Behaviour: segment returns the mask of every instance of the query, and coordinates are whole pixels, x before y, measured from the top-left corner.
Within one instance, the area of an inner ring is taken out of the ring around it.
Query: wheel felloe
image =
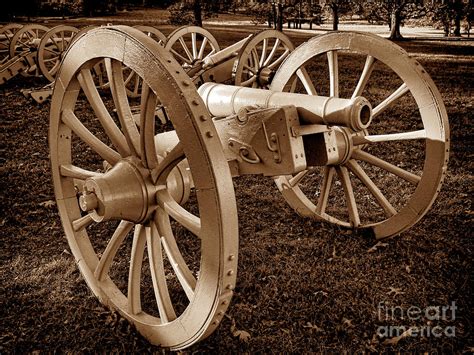
[[[347,94],[352,100],[363,95],[373,105],[372,113],[362,105],[360,109],[360,127],[351,127],[354,131],[348,132],[336,127],[332,130],[345,133],[339,137],[338,144],[344,153],[335,161],[322,168],[300,173],[295,176],[281,176],[274,180],[287,201],[299,214],[328,221],[346,227],[371,229],[376,238],[384,238],[396,235],[413,225],[425,214],[435,199],[446,171],[449,130],[447,116],[440,94],[426,72],[399,47],[377,36],[359,33],[332,33],[312,39],[298,47],[283,63],[275,75],[270,90],[286,91],[296,77],[298,89],[309,94],[316,95],[316,88],[334,97],[343,97]],[[344,60],[357,61],[360,56],[366,57],[358,80],[342,80]],[[304,68],[312,68],[317,81],[301,73]],[[377,96],[380,87],[393,86],[387,94]],[[403,113],[401,118],[391,117],[395,109]],[[355,88],[347,88],[349,82],[357,82]],[[325,71],[330,77],[322,76]],[[380,77],[385,80],[381,86]],[[431,149],[438,145],[443,148]]]
[[[135,325],[138,330],[154,344],[177,349],[188,347],[208,335],[215,329],[228,305],[235,283],[236,257],[230,261],[229,255],[237,255],[237,227],[235,202],[231,177],[216,134],[206,134],[214,129],[210,119],[199,120],[208,114],[189,78],[169,53],[151,38],[137,30],[118,26],[91,30],[82,36],[69,48],[58,75],[61,86],[57,86],[52,99],[50,138],[52,171],[58,207],[68,242],[88,285],[103,303],[118,311]],[[134,71],[143,84],[138,98],[128,98],[124,76],[112,74],[121,71],[124,67]],[[161,152],[155,140],[163,130],[175,130],[180,143]],[[94,63],[105,63],[104,74],[110,85],[104,90],[97,90],[92,73]],[[168,122],[162,123],[154,119],[158,101]],[[74,186],[82,186],[78,197]],[[131,106],[137,107],[141,108],[132,114]],[[148,58],[138,62],[136,58]]]

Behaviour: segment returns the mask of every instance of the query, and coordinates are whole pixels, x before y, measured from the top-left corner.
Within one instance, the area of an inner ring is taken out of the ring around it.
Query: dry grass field
[[[238,279],[231,305],[219,328],[207,339],[187,350],[192,352],[391,352],[472,353],[474,349],[473,328],[473,254],[472,232],[474,211],[472,201],[474,183],[473,174],[474,41],[415,40],[398,43],[422,64],[439,88],[449,115],[451,134],[451,152],[447,175],[440,194],[428,214],[416,225],[396,238],[378,244],[364,235],[326,223],[301,218],[287,205],[270,178],[246,177],[235,179],[240,239]],[[101,305],[91,293],[78,271],[67,244],[56,209],[49,165],[48,134],[49,106],[36,104],[22,95],[19,90],[43,85],[40,80],[20,76],[0,87],[1,210],[0,217],[0,353],[53,352],[162,352],[160,348],[152,346],[122,318]],[[436,321],[425,315],[416,319],[405,314],[410,307],[427,308],[449,306],[456,305],[455,314]],[[211,27],[222,48],[242,38],[252,29]],[[378,336],[380,330],[392,326],[425,328],[426,334],[396,339]],[[347,60],[341,72],[349,77],[360,69],[359,64]],[[307,34],[290,34],[297,45],[309,38]],[[456,332],[435,336],[431,330],[436,327]],[[387,318],[388,306],[404,311]],[[407,159],[406,152],[400,149],[394,159]],[[380,91],[390,84],[387,80],[379,80]],[[164,25],[160,27],[167,35],[173,28]],[[395,117],[403,118],[406,112],[392,112]],[[395,196],[399,191],[397,186],[390,187]],[[381,314],[380,302],[386,305]]]

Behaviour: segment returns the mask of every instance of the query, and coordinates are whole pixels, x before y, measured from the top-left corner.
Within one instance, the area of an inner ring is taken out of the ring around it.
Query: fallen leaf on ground
[[[399,336],[393,338],[387,339],[381,344],[385,345],[391,345],[396,346],[401,339],[411,336],[412,332],[412,328],[409,328],[409,329],[405,331]]]
[[[39,205],[43,207],[51,207],[55,206],[55,201],[53,200],[46,200],[48,201],[41,202]]]
[[[369,253],[372,253],[378,250],[378,248],[388,247],[386,246],[390,245],[388,243],[384,243],[379,241],[378,243],[377,243],[366,251]]]
[[[240,340],[244,342],[248,342],[251,337],[251,335],[246,331],[237,329],[235,323],[235,321],[236,320],[232,319],[232,323],[230,329],[231,332],[234,337],[238,337],[239,339]]]
[[[386,293],[389,295],[393,294],[395,296],[400,295],[406,293],[404,292],[403,292],[401,288],[390,287],[388,292]]]
[[[315,330],[317,332],[323,332],[324,330],[318,326],[317,325],[313,325],[311,322],[307,322],[306,325],[303,325],[303,328],[309,328]]]

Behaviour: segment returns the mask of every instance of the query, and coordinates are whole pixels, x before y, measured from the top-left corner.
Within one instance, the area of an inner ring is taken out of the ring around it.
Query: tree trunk
[[[454,30],[453,35],[457,37],[461,37],[461,22],[463,15],[463,4],[461,0],[455,0],[454,7],[455,12],[454,25]]]
[[[337,31],[338,29],[339,18],[338,17],[338,7],[335,3],[332,7],[333,19],[333,31]]]
[[[193,8],[194,18],[195,25],[198,26],[202,27],[202,9],[201,0],[195,0]]]
[[[278,25],[277,23],[278,28],[276,28],[280,31],[283,31],[283,7],[279,2],[278,7]]]
[[[394,9],[391,14],[391,18],[390,33],[389,39],[394,40],[402,39],[403,38],[400,32],[401,21],[400,10],[401,9]]]
[[[461,14],[457,13],[455,17],[454,24],[454,30],[453,35],[456,37],[461,37]]]

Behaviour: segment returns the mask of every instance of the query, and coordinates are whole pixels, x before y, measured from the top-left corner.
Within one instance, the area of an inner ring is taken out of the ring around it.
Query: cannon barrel
[[[243,39],[221,50],[216,53],[210,55],[203,59],[203,68],[207,68],[227,59],[232,56],[242,48],[247,41],[252,35],[249,35]]]
[[[367,128],[371,122],[372,110],[370,103],[364,98],[360,96],[350,99],[345,99],[312,95],[270,91],[268,90],[241,87],[212,83],[206,83],[199,87],[198,91],[206,105],[211,115],[215,117],[224,117],[233,115],[238,113],[241,108],[249,106],[255,106],[263,108],[293,105],[297,107],[300,120],[305,123],[312,124],[341,125],[357,130],[362,130]]]

